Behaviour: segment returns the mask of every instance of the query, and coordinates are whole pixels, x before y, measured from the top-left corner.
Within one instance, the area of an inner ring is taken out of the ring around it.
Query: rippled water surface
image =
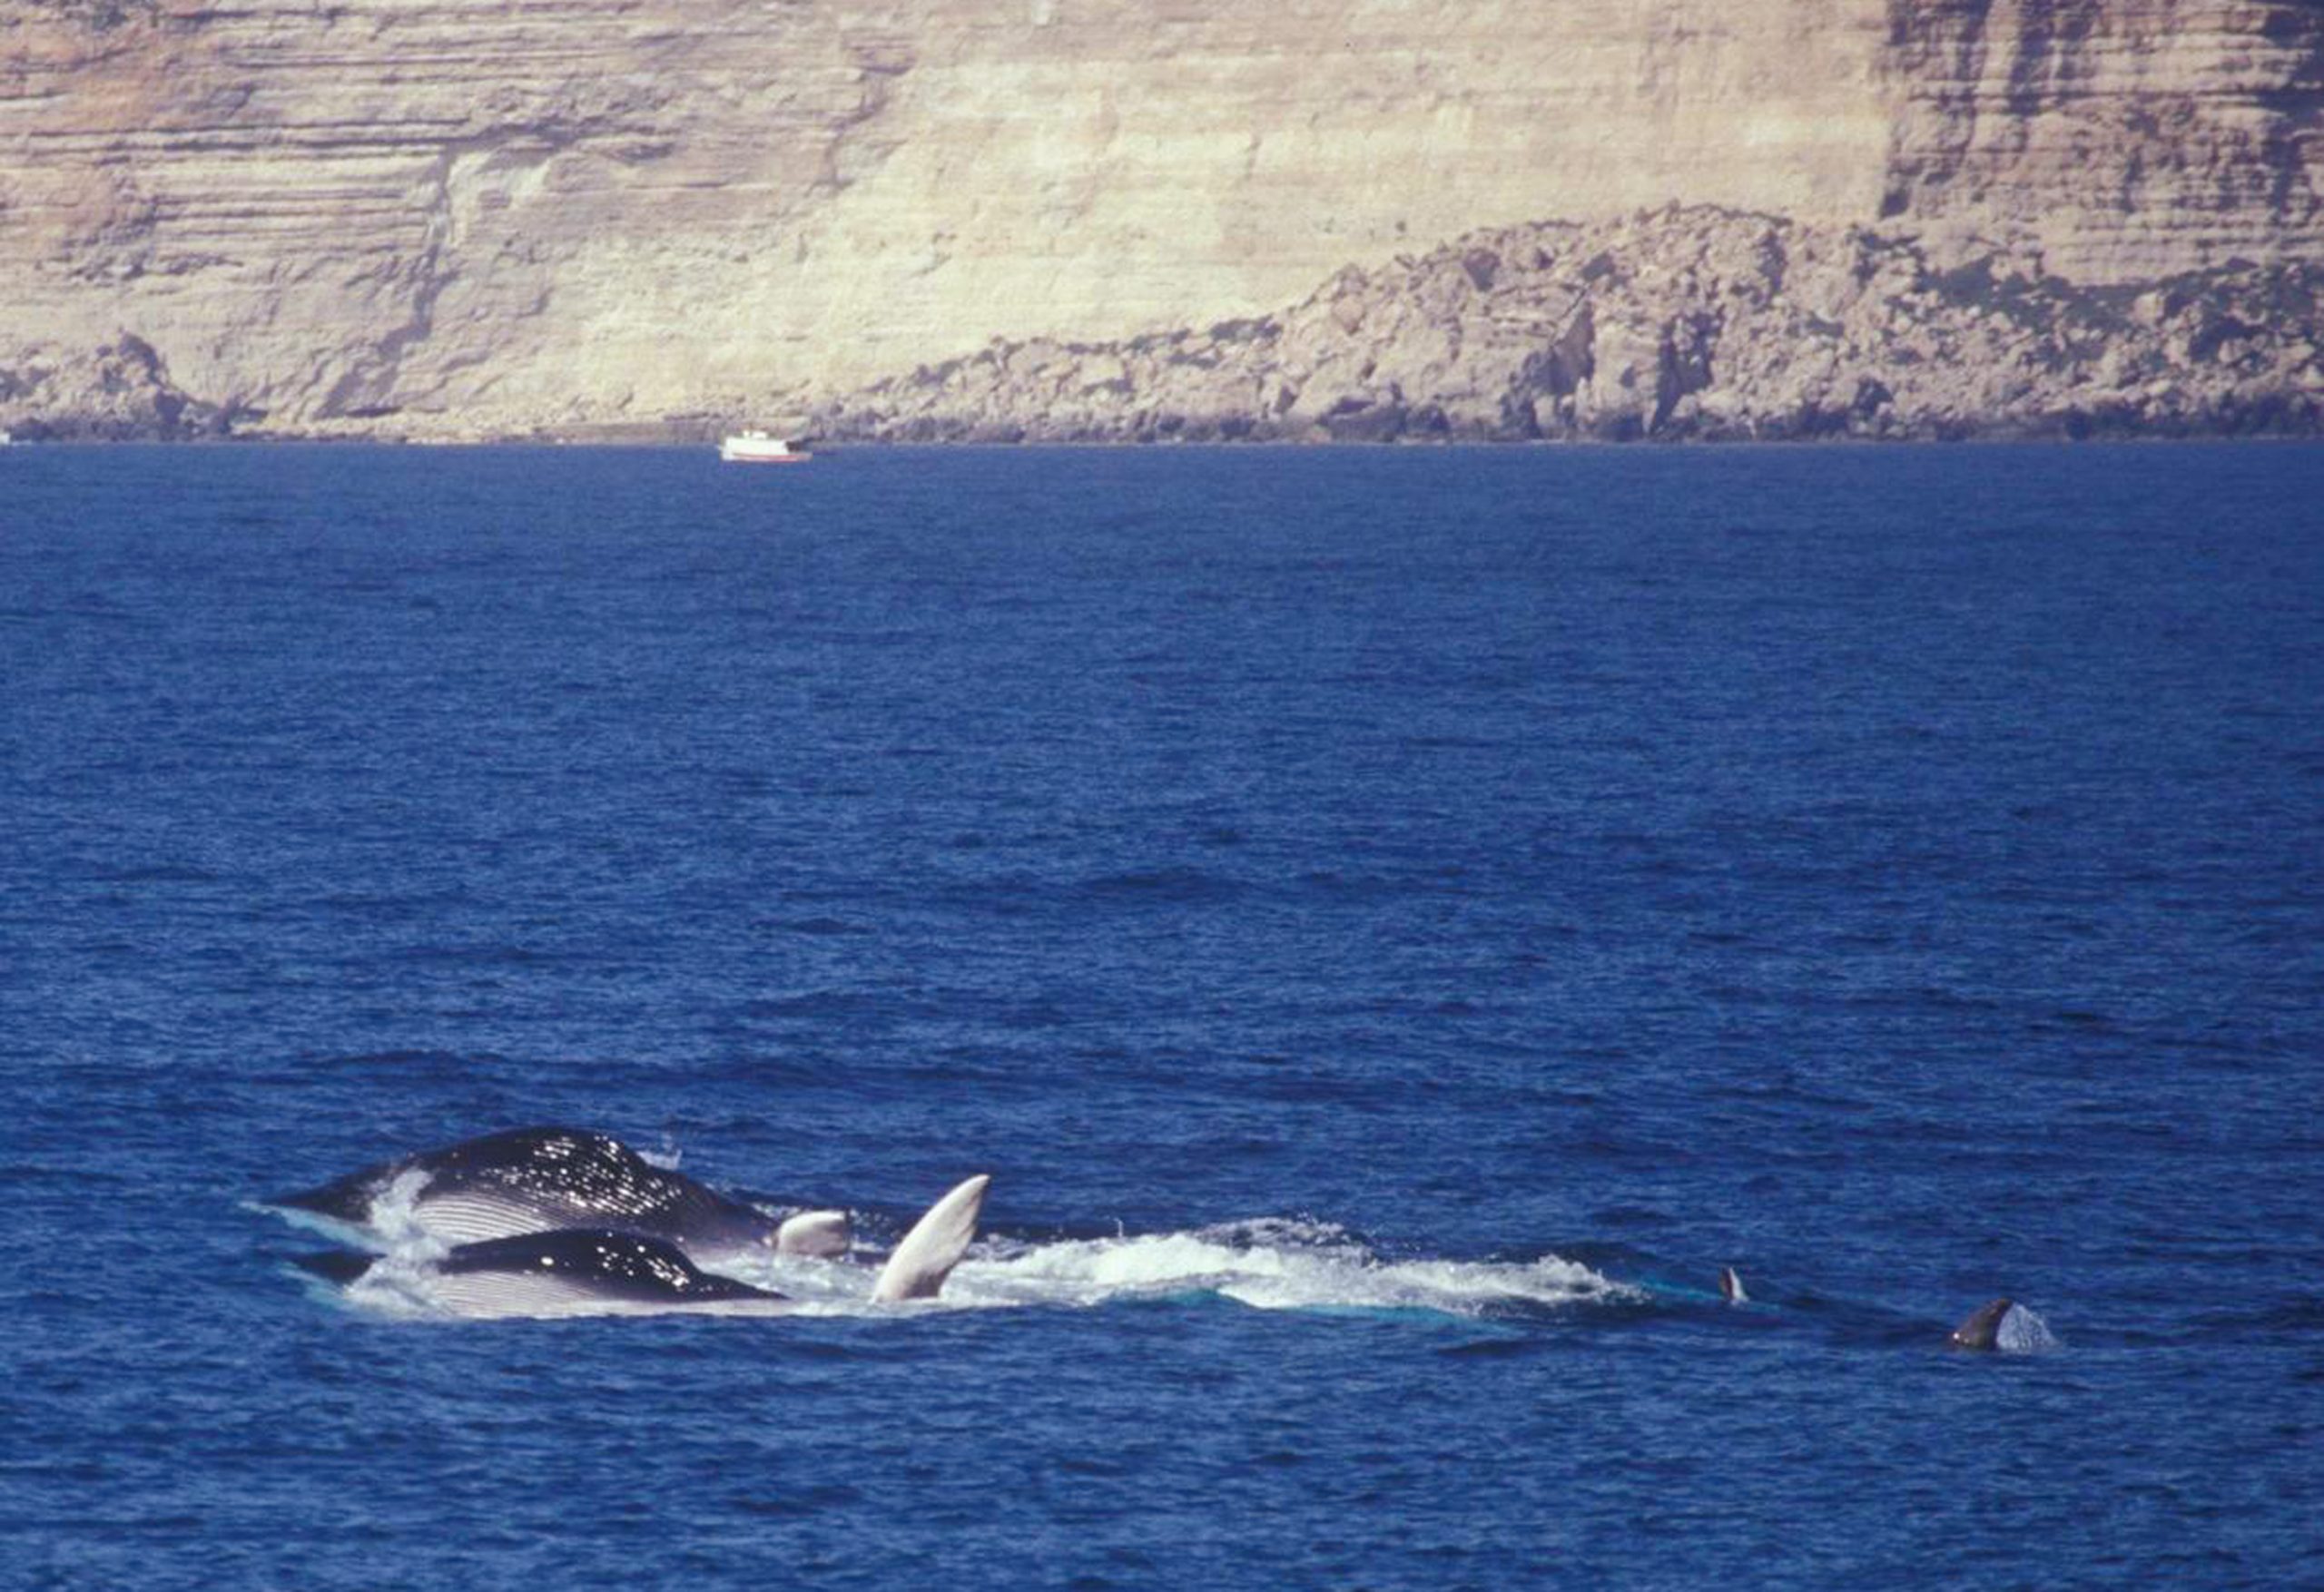
[[[2259,447],[847,454],[754,472],[692,451],[15,448],[0,465],[0,1586],[55,1588],[658,1586],[2281,1585],[2313,1577],[2324,1438],[2324,450]],[[252,1204],[395,1153],[531,1122],[596,1126],[746,1198],[849,1206],[874,1246],[960,1176],[992,1173],[986,1235],[936,1306],[872,1308],[851,1273],[768,1272],[817,1302],[797,1318],[463,1322],[338,1299],[286,1263],[320,1241]],[[1949,1326],[2001,1292],[2038,1312],[2055,1346],[1990,1357],[1946,1351]]]

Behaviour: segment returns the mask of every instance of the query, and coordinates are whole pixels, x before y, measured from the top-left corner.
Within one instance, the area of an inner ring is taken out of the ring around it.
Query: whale
[[[604,1228],[565,1228],[463,1243],[414,1271],[429,1302],[448,1314],[478,1319],[677,1312],[732,1313],[781,1313],[792,1302],[781,1294],[700,1269],[675,1244],[665,1239]],[[303,1270],[350,1287],[390,1272],[396,1263],[381,1256],[330,1251],[294,1261]]]
[[[374,1164],[317,1187],[271,1197],[262,1204],[308,1214],[379,1238],[381,1202],[408,1188],[409,1223],[426,1236],[450,1246],[566,1228],[606,1228],[664,1240],[696,1257],[765,1248],[785,1253],[832,1256],[846,1253],[853,1237],[845,1213],[809,1210],[779,1221],[674,1170],[657,1166],[626,1145],[604,1134],[559,1126],[537,1126],[507,1130]]]
[[[782,1315],[801,1308],[797,1300],[704,1268],[680,1246],[665,1237],[604,1226],[557,1228],[456,1244],[437,1257],[413,1263],[395,1257],[336,1251],[296,1258],[295,1266],[350,1290],[369,1281],[405,1276],[433,1308],[454,1316],[475,1319],[618,1314]],[[892,1251],[872,1291],[875,1303],[934,1299],[972,1241],[990,1175],[980,1174],[957,1185],[930,1209]]]
[[[1974,1352],[2025,1353],[2053,1347],[2055,1341],[2041,1316],[2008,1297],[1999,1297],[1978,1308],[1954,1329],[1947,1341],[1953,1347]]]

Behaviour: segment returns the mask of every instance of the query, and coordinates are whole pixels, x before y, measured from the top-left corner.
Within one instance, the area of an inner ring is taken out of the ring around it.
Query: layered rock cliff
[[[1008,339],[1098,343],[1275,313],[1344,265],[1397,280],[1393,260],[1471,231],[1558,218],[1593,226],[1675,201],[1778,215],[1821,239],[1867,228],[1937,273],[1990,258],[2000,274],[2094,291],[2225,269],[2324,260],[2324,7],[2303,0],[1776,0],[1734,7],[1668,0],[1294,0],[1261,8],[1206,0],[0,0],[0,425],[108,431],[352,431],[454,437],[693,422],[834,403],[869,382]]]

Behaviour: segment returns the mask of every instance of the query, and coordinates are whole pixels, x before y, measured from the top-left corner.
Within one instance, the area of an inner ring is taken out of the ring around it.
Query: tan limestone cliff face
[[[1256,313],[1345,263],[1434,241],[1484,221],[1618,212],[1679,196],[1809,211],[1868,211],[1878,196],[1888,123],[1872,82],[1882,38],[1878,7],[1845,0],[1713,9],[1679,0],[1433,4],[1297,0],[1264,7],[1146,0],[1033,0],[963,28],[930,15],[917,67],[899,84],[894,120],[907,131],[887,159],[817,216],[807,239],[871,270],[904,320],[947,333],[998,319],[1063,337],[1104,337],[1188,316]],[[864,327],[883,347],[857,369],[889,369],[923,354],[925,336],[892,339]],[[826,274],[801,285],[820,301],[842,279]]]
[[[1902,91],[1881,217],[1940,254],[1974,254],[1993,242],[2024,252],[2048,270],[2082,282],[2131,282],[2246,260],[2264,263],[2324,257],[2324,8],[2309,0],[1895,0],[1893,77]]]
[[[1009,336],[1093,339],[1265,311],[1346,263],[1373,264],[1484,225],[1614,216],[1668,201],[1712,201],[1827,221],[1994,239],[2042,251],[2051,270],[2116,279],[2250,256],[2315,255],[2318,7],[2198,0],[1783,0],[1717,7],[1685,0],[1294,0],[1262,7],[1201,0],[0,0],[0,421],[69,398],[71,353],[140,339],[172,390],[279,427],[458,435],[778,408]]]
[[[556,418],[678,398],[690,388],[764,380],[766,355],[720,311],[724,294],[750,284],[810,196],[843,180],[853,140],[907,57],[876,27],[844,33],[807,7],[720,7],[707,19],[677,7],[382,1],[323,9],[265,0],[230,12],[165,0],[100,29],[86,11],[15,11],[0,40],[0,251],[18,281],[0,339],[98,341],[126,327],[160,349],[176,383],[221,405],[259,409],[294,423],[402,408]]]

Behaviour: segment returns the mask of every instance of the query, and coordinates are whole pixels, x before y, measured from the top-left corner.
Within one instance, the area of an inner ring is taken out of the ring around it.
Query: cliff
[[[2092,294],[2224,270],[2324,261],[2324,6],[2290,0],[1782,0],[1720,8],[1672,0],[1295,1],[1260,8],[1206,0],[0,0],[0,426],[120,433],[213,429],[458,437],[716,421],[837,404],[891,376],[1007,341],[1097,344],[1276,313],[1345,266],[1391,283],[1397,259],[1464,234],[1558,218],[1595,228],[1674,202],[1779,216],[1803,238],[1877,237],[1937,274],[1973,266]]]

